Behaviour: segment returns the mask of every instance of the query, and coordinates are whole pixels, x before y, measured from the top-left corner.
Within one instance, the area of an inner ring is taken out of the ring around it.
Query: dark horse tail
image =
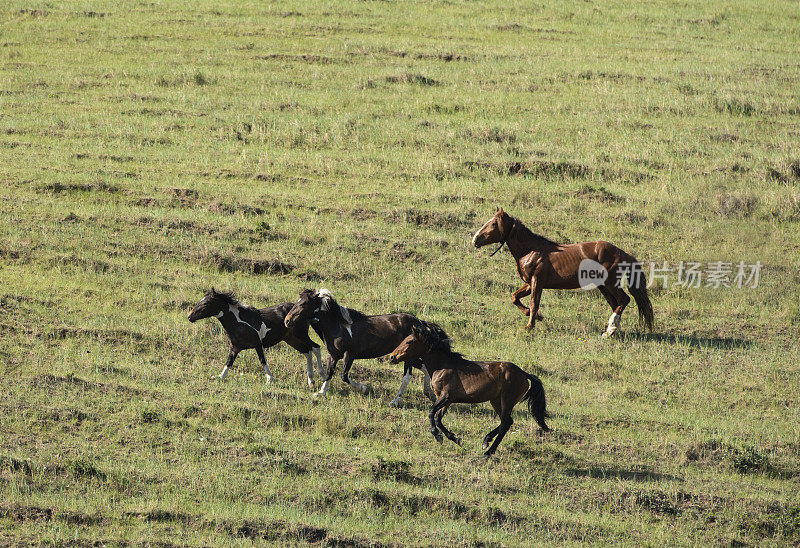
[[[544,419],[550,416],[546,410],[546,405],[544,389],[541,380],[535,375],[525,373],[530,382],[530,388],[521,400],[528,400],[528,406],[529,410],[542,430],[546,432],[550,430]]]
[[[647,286],[647,282],[641,264],[634,257],[629,255],[628,259],[631,265],[628,275],[628,289],[636,301],[639,313],[639,323],[640,327],[646,327],[649,332],[653,330],[654,315],[652,306],[648,295]]]

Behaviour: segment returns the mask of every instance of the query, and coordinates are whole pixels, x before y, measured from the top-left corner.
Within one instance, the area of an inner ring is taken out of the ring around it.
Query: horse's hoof
[[[487,450],[487,452],[483,454],[483,459],[488,461],[492,456],[492,453],[489,453]]]
[[[455,437],[452,441],[456,444],[460,446],[462,445],[462,438],[460,437]]]
[[[432,434],[438,443],[442,444],[443,442],[443,437],[441,433],[437,432],[432,432]]]
[[[365,395],[373,393],[373,388],[371,384],[367,383],[362,385],[362,393]]]
[[[396,399],[393,399],[389,404],[389,406],[395,408],[400,406],[400,401]]]
[[[603,339],[613,338],[617,330],[614,328],[615,329],[608,330],[603,333],[602,336]]]
[[[534,326],[530,324],[526,324],[525,329],[525,330],[529,332],[532,331]]]
[[[267,383],[265,384],[273,384],[276,382],[274,378],[275,377],[267,377],[265,382]]]
[[[311,395],[311,397],[312,401],[317,402],[318,402],[324,399],[325,396],[326,395],[320,392],[316,392]]]

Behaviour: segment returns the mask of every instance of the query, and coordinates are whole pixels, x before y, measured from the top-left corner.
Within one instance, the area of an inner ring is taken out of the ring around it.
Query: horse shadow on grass
[[[657,342],[666,343],[674,345],[683,345],[695,348],[741,349],[751,348],[754,343],[749,340],[731,337],[702,337],[686,335],[679,335],[663,333],[650,333],[630,332],[622,334],[621,340],[628,340],[638,342]]]

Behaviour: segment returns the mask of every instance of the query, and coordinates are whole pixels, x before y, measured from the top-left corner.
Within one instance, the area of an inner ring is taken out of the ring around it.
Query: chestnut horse
[[[474,404],[489,401],[501,420],[500,425],[485,436],[483,446],[487,458],[492,455],[513,423],[512,410],[517,403],[527,399],[529,410],[542,430],[550,431],[544,420],[547,416],[544,389],[539,378],[526,372],[512,362],[476,362],[465,359],[462,355],[451,350],[450,340],[438,333],[433,324],[413,326],[411,332],[389,356],[392,363],[412,359],[422,359],[431,377],[431,386],[437,398],[429,413],[431,433],[439,443],[443,441],[440,431],[449,439],[460,446],[461,439],[448,430],[442,423],[443,416],[452,403],[469,403]]]
[[[637,303],[640,326],[653,330],[653,310],[648,296],[646,280],[640,264],[635,257],[608,242],[599,241],[570,244],[560,244],[534,233],[519,220],[504,212],[502,208],[497,208],[496,212],[473,236],[472,243],[476,247],[499,243],[492,256],[505,244],[516,261],[518,274],[525,284],[512,295],[512,303],[529,317],[526,329],[530,330],[541,316],[538,312],[542,289],[591,289],[597,287],[613,311],[602,337],[611,337],[620,327],[622,314],[630,300],[621,285],[627,274],[627,287]],[[530,294],[530,308],[521,303],[521,298]]]

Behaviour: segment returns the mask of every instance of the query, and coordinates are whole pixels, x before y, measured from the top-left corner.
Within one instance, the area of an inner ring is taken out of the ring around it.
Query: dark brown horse
[[[508,362],[476,362],[465,359],[462,355],[451,350],[450,340],[441,336],[436,330],[424,325],[413,326],[412,331],[390,355],[391,362],[422,358],[431,377],[431,386],[437,398],[429,413],[432,434],[440,444],[443,440],[439,429],[450,440],[460,445],[461,439],[448,430],[442,423],[442,417],[452,403],[467,403],[474,404],[489,401],[501,420],[500,425],[487,434],[483,442],[486,458],[492,455],[513,423],[512,410],[517,403],[527,399],[529,409],[542,430],[550,431],[544,420],[547,416],[544,389],[539,378],[524,371],[515,364]]]
[[[217,292],[213,287],[187,315],[190,322],[214,316],[218,318],[229,340],[230,352],[224,368],[218,377],[224,379],[240,351],[254,347],[264,368],[268,384],[274,380],[270,371],[263,351],[283,341],[307,357],[307,378],[310,389],[314,386],[313,375],[312,354],[316,354],[319,373],[322,377],[321,347],[308,337],[308,323],[301,323],[290,329],[285,326],[284,318],[294,303],[286,303],[267,308],[261,309],[243,305],[230,292]]]
[[[622,313],[631,300],[622,288],[622,281],[627,277],[627,286],[637,303],[640,326],[653,330],[653,310],[648,296],[646,280],[640,264],[635,257],[606,241],[598,241],[573,244],[559,244],[532,232],[519,220],[509,215],[501,208],[475,233],[472,242],[475,247],[496,243],[500,244],[494,254],[505,244],[516,261],[518,273],[525,284],[512,295],[512,302],[529,318],[526,328],[530,330],[541,316],[538,312],[542,289],[590,289],[597,287],[613,310],[603,337],[611,337],[620,326]],[[521,298],[531,294],[530,308],[521,303]]]
[[[354,360],[376,358],[389,354],[410,333],[413,326],[425,323],[412,315],[403,313],[368,316],[358,311],[341,306],[327,289],[314,290],[306,289],[300,293],[298,300],[287,314],[285,320],[286,326],[291,327],[297,323],[312,322],[326,345],[329,355],[326,367],[326,375],[318,396],[325,396],[338,360],[343,360],[342,381],[364,394],[370,391],[370,386],[349,379],[349,372]],[[405,364],[404,376],[400,391],[391,405],[398,405],[410,379],[412,368],[422,368],[421,360],[408,360]]]

